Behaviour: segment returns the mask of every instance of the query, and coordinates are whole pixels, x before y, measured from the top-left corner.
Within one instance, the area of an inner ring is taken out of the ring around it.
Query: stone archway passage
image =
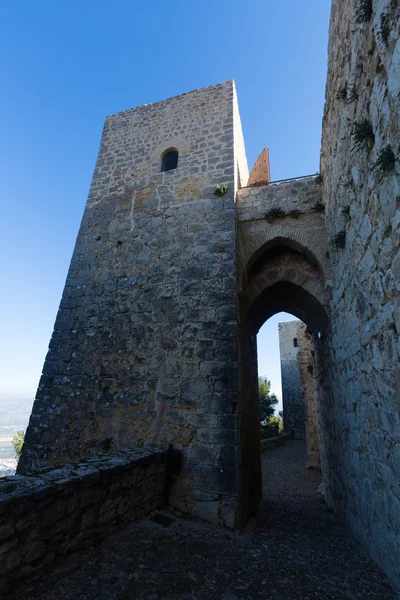
[[[329,381],[330,362],[329,352],[330,321],[326,285],[326,275],[312,248],[308,251],[296,240],[288,239],[289,230],[286,231],[286,237],[280,236],[265,242],[265,238],[269,236],[268,225],[265,221],[257,225],[260,232],[263,226],[266,231],[265,235],[260,237],[260,249],[254,246],[246,264],[242,265],[242,285],[239,297],[239,311],[240,315],[239,340],[240,347],[239,366],[240,387],[239,400],[239,470],[240,490],[238,519],[245,521],[256,508],[261,498],[261,468],[259,446],[259,406],[257,376],[257,348],[256,335],[265,321],[275,314],[282,311],[293,314],[306,324],[314,338],[319,421],[324,424],[324,408],[330,404],[329,399],[330,388]],[[324,433],[320,432],[321,460],[324,476],[328,476],[329,470],[325,460]],[[241,227],[242,244],[241,249],[246,248],[247,230]],[[241,258],[247,255],[242,253]]]

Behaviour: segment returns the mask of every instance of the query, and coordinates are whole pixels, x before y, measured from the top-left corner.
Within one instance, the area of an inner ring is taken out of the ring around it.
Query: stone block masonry
[[[285,432],[292,432],[295,439],[305,439],[305,401],[300,369],[299,355],[300,349],[298,343],[298,332],[300,321],[292,321],[294,322],[278,323],[281,367],[282,385],[282,395]]]
[[[141,448],[108,455],[93,457],[81,462],[25,476],[18,475],[0,479],[0,592],[5,591],[13,582],[40,572],[43,567],[48,568],[60,557],[92,544],[97,540],[122,528],[127,524],[162,506],[166,483],[166,451],[149,448]]]
[[[248,173],[233,81],[120,113],[106,119],[93,179],[27,433],[18,473],[73,461],[98,453],[105,439],[111,439],[115,449],[148,443],[163,447],[171,443],[184,450],[183,472],[173,491],[173,504],[188,512],[233,525],[237,487],[237,426],[236,403],[237,379],[236,335],[236,219],[235,206],[236,178],[247,179]],[[177,169],[161,172],[162,157],[171,147],[179,153]],[[227,191],[222,197],[214,194],[217,185],[227,185]]]
[[[332,250],[332,345],[334,373],[332,384],[333,400],[331,425],[325,432],[327,443],[331,449],[328,499],[339,514],[343,515],[351,529],[369,549],[372,556],[400,587],[400,415],[399,388],[400,358],[400,164],[399,155],[400,119],[400,3],[388,0],[373,0],[370,12],[362,13],[362,2],[333,0],[331,17],[328,71],[321,158],[327,234],[331,241],[341,231],[345,236],[345,245]],[[372,135],[356,137],[356,124],[363,124]],[[384,160],[389,147],[392,152],[392,160]]]

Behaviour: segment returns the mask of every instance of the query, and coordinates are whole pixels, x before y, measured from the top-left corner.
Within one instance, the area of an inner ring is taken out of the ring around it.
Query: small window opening
[[[294,347],[298,347],[298,340],[299,339],[295,338],[293,340],[293,345]]]
[[[162,157],[161,171],[163,172],[173,170],[177,168],[178,164],[178,158],[179,154],[177,150],[171,149],[172,150],[167,150]]]

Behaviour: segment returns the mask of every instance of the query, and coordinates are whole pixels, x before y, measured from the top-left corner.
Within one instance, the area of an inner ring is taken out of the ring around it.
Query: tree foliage
[[[24,442],[25,433],[22,429],[15,434],[12,440],[12,444],[14,448],[17,458],[19,458],[21,453],[23,444]]]
[[[275,407],[279,401],[275,394],[270,394],[271,382],[265,377],[259,377],[258,382],[260,405],[260,429],[261,439],[276,436],[283,432],[283,422],[281,416],[275,416]]]

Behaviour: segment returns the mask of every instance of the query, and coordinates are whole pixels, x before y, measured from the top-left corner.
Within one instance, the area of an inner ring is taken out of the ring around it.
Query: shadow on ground
[[[162,512],[167,518],[146,519],[107,539],[101,544],[84,552],[7,597],[19,600],[267,600],[399,600],[386,578],[368,558],[353,544],[344,528],[338,525],[316,490],[320,482],[320,473],[305,470],[305,445],[302,441],[289,440],[285,445],[265,452],[263,456],[264,499],[258,516],[241,535],[172,513]]]

